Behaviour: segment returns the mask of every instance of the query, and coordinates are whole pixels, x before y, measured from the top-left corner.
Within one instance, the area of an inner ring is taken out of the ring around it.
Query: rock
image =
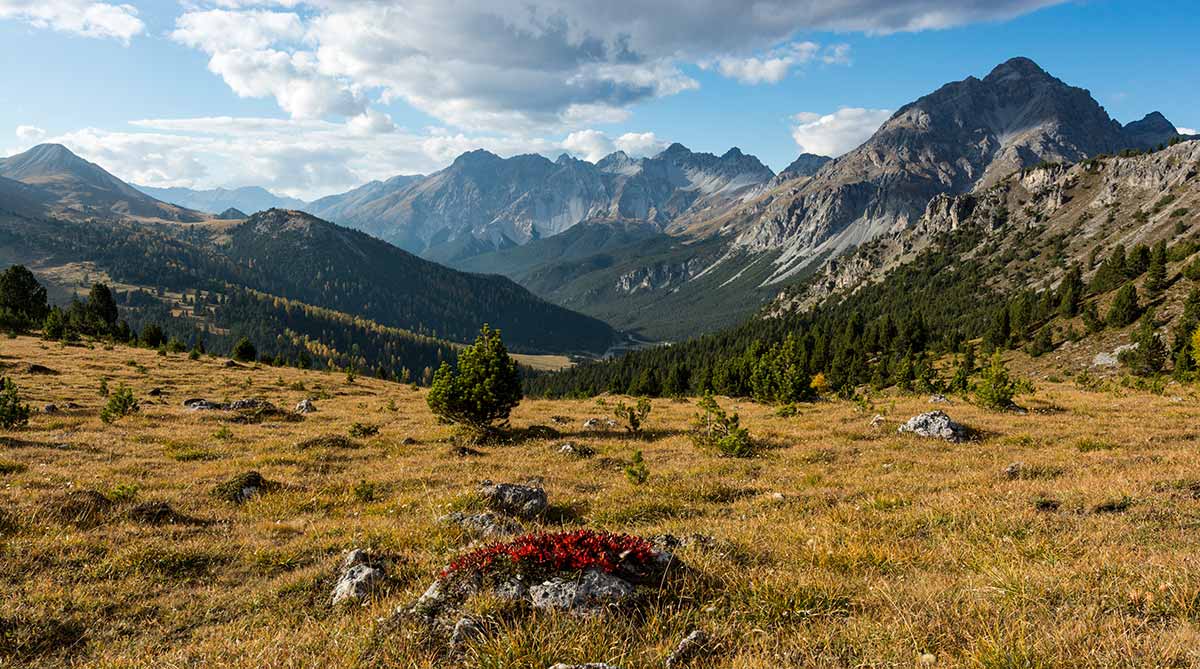
[[[300,414],[308,414],[316,411],[315,404],[309,399],[303,399],[295,407],[294,412]]]
[[[616,428],[617,424],[615,420],[610,418],[589,418],[583,422],[584,429],[591,430],[612,430]]]
[[[60,410],[55,404],[51,403],[44,406],[42,410],[43,414],[57,414]]]
[[[878,428],[882,426],[886,419],[883,415],[877,414],[870,420],[870,427],[874,428]]]
[[[649,536],[646,540],[660,551],[669,553],[679,549],[695,546],[702,548],[710,548],[715,545],[716,541],[712,536],[700,533],[693,533],[678,537],[668,533]]]
[[[587,458],[595,455],[595,450],[587,446],[568,441],[560,444],[556,446],[556,452],[563,455],[580,458]]]
[[[934,394],[929,397],[929,403],[948,403],[949,399],[945,395],[941,394]]]
[[[40,364],[30,363],[25,368],[25,373],[32,375],[58,375],[58,371],[55,370]]]
[[[529,592],[528,587],[519,575],[501,582],[493,588],[493,594],[498,598],[510,601],[521,601],[527,599]]]
[[[951,420],[949,416],[939,410],[916,415],[898,428],[898,433],[912,433],[922,437],[943,439],[947,441],[956,443],[966,441],[970,434],[966,427]]]
[[[619,667],[605,663],[568,664],[562,663],[557,663],[548,668],[551,669],[620,669]]]
[[[550,417],[550,421],[553,423],[563,425],[570,423],[570,418],[560,415],[555,415]]]
[[[785,494],[781,492],[774,492],[769,494],[769,498],[773,501],[780,502],[787,500]]]
[[[490,512],[485,513],[469,514],[458,512],[454,512],[443,516],[438,519],[439,523],[456,525],[469,532],[483,538],[491,538],[515,535],[523,533],[524,529],[520,524],[510,519],[500,517]]]
[[[226,360],[223,367],[230,368],[239,368],[243,366],[233,360]]]
[[[243,399],[235,400],[225,405],[225,409],[236,411],[262,409],[272,409],[276,408],[271,403],[261,399],[254,398]]]
[[[256,398],[239,399],[226,403],[213,402],[202,398],[191,398],[183,401],[183,406],[193,411],[208,410],[231,411],[264,410],[275,410],[274,406],[268,401]]]
[[[446,599],[446,594],[443,580],[439,579],[432,582],[425,592],[419,597],[413,608],[420,611],[435,611],[441,607]]]
[[[505,483],[495,484],[486,479],[481,485],[479,491],[487,502],[490,508],[497,512],[522,518],[533,518],[544,512],[548,505],[546,493],[541,487]]]
[[[458,620],[454,627],[451,635],[450,644],[452,648],[460,648],[464,645],[483,638],[485,633],[482,627],[474,620],[468,617],[463,617]]]
[[[369,553],[361,549],[354,549],[347,553],[341,564],[341,574],[335,584],[331,594],[331,603],[335,606],[344,602],[361,600],[367,597],[384,577],[384,571],[377,566],[372,565]]]
[[[162,388],[157,387],[150,390],[147,394],[148,396],[157,397],[162,395],[164,391],[163,392]]]
[[[1026,465],[1022,462],[1018,461],[1011,463],[1004,468],[1003,473],[1005,477],[1011,480],[1020,478]]]
[[[529,595],[533,607],[538,609],[564,611],[576,614],[593,614],[626,601],[634,595],[634,587],[626,581],[616,576],[594,569],[590,569],[572,578],[556,577],[529,588]]]
[[[666,661],[666,667],[669,669],[683,665],[693,658],[707,646],[709,641],[709,636],[703,630],[694,630],[685,637],[679,644],[671,655],[669,655]]]

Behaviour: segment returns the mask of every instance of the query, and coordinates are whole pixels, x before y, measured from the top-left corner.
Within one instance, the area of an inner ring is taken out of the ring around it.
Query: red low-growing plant
[[[528,534],[507,542],[494,544],[473,551],[456,559],[442,573],[443,578],[454,574],[469,573],[486,574],[495,571],[512,569],[520,573],[535,573],[539,574],[582,570],[593,568],[611,573],[620,570],[639,572],[650,566],[656,551],[648,541],[635,536],[587,530],[565,532]]]

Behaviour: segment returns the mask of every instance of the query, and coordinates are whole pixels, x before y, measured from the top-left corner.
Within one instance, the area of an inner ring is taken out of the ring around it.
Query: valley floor
[[[546,667],[556,662],[607,662],[626,669],[659,666],[689,630],[704,629],[716,645],[690,667],[1036,667],[1195,666],[1200,663],[1200,409],[1192,389],[1174,386],[1164,395],[1085,391],[1068,384],[1040,383],[1025,415],[985,411],[960,398],[933,407],[925,397],[883,396],[871,407],[824,401],[782,418],[770,407],[721,398],[769,449],[755,459],[737,460],[695,450],[686,434],[696,401],[655,400],[644,439],[583,429],[584,419],[612,415],[595,401],[524,401],[513,415],[514,426],[550,425],[562,434],[461,455],[425,406],[424,391],[365,378],[264,367],[227,368],[222,360],[125,348],[67,347],[25,337],[0,341],[0,362],[35,409],[54,402],[62,413],[35,413],[28,426],[0,438],[0,666],[221,667],[443,666]],[[480,480],[519,481],[540,476],[552,504],[545,529],[587,527],[640,534],[711,535],[713,543],[679,550],[691,573],[667,596],[652,596],[635,612],[588,619],[535,613],[487,619],[489,634],[454,661],[407,630],[379,622],[413,601],[470,539],[436,520],[448,511],[472,506]],[[360,546],[389,557],[388,580],[364,606],[332,607],[328,598],[342,554]],[[229,413],[188,411],[184,399],[261,397],[286,410],[314,395],[317,411],[298,421],[231,422]],[[935,407],[980,432],[977,442],[951,444],[895,434],[899,422]],[[219,482],[252,468],[282,486],[238,506],[210,493]],[[100,422],[99,378],[131,387],[142,411],[109,425]],[[347,434],[356,421],[381,428],[342,446],[296,446],[311,437]],[[156,525],[131,510],[161,500],[187,519]],[[640,449],[651,472],[645,485],[633,485],[621,470]],[[595,448],[593,458],[567,460],[555,447],[565,440]],[[104,494],[91,515],[75,513],[84,489]],[[29,374],[29,363],[44,365],[57,374]]]

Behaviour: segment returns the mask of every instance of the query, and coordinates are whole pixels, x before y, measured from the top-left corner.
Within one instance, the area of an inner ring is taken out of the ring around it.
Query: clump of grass
[[[264,479],[258,471],[246,471],[232,477],[214,487],[212,491],[213,496],[231,503],[241,503],[261,494],[273,491],[278,488],[280,484]]]
[[[1061,502],[1057,499],[1050,497],[1043,493],[1034,498],[1033,503],[1035,510],[1042,512],[1057,512],[1061,506]]]
[[[27,466],[21,463],[5,460],[0,460],[0,474],[13,474],[22,473],[27,470]]]
[[[1118,448],[1118,445],[1112,442],[1095,438],[1084,438],[1076,442],[1076,449],[1080,452],[1093,452],[1114,450]]]
[[[305,450],[315,448],[348,449],[358,448],[359,444],[346,436],[338,435],[322,435],[304,440],[296,444],[296,449]]]
[[[109,499],[118,504],[131,501],[137,497],[139,490],[139,486],[131,483],[121,483],[113,486],[107,495]]]
[[[1119,497],[1106,500],[1096,504],[1092,508],[1093,513],[1120,513],[1125,511],[1132,507],[1134,501],[1129,495]]]
[[[166,454],[173,459],[180,462],[206,461],[217,460],[219,456],[201,447],[189,444],[173,442],[167,445],[165,449]]]
[[[355,499],[359,502],[364,503],[368,503],[376,501],[380,498],[380,487],[377,483],[361,480],[353,486],[352,492]]]

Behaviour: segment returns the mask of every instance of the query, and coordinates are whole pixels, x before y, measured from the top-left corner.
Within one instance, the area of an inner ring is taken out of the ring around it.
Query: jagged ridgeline
[[[1093,357],[1129,340],[1133,322],[1142,317],[1146,327],[1172,332],[1172,358],[1187,366],[1194,357],[1190,338],[1200,320],[1200,262],[1195,258],[1200,245],[1200,141],[1178,141],[1158,151],[1127,151],[1120,157],[1100,156],[1073,164],[1049,163],[1023,169],[962,195],[935,195],[920,217],[842,256],[827,260],[815,275],[786,289],[763,313],[740,326],[674,346],[636,352],[618,360],[590,364],[529,380],[531,393],[559,396],[613,391],[652,395],[714,392],[778,402],[791,399],[779,394],[779,378],[823,374],[834,389],[869,383],[880,387],[910,383],[943,354],[965,352],[964,343],[973,339],[984,348],[1021,349],[1035,358],[1070,344],[1071,353],[1054,363],[1056,373],[1088,371]]]

